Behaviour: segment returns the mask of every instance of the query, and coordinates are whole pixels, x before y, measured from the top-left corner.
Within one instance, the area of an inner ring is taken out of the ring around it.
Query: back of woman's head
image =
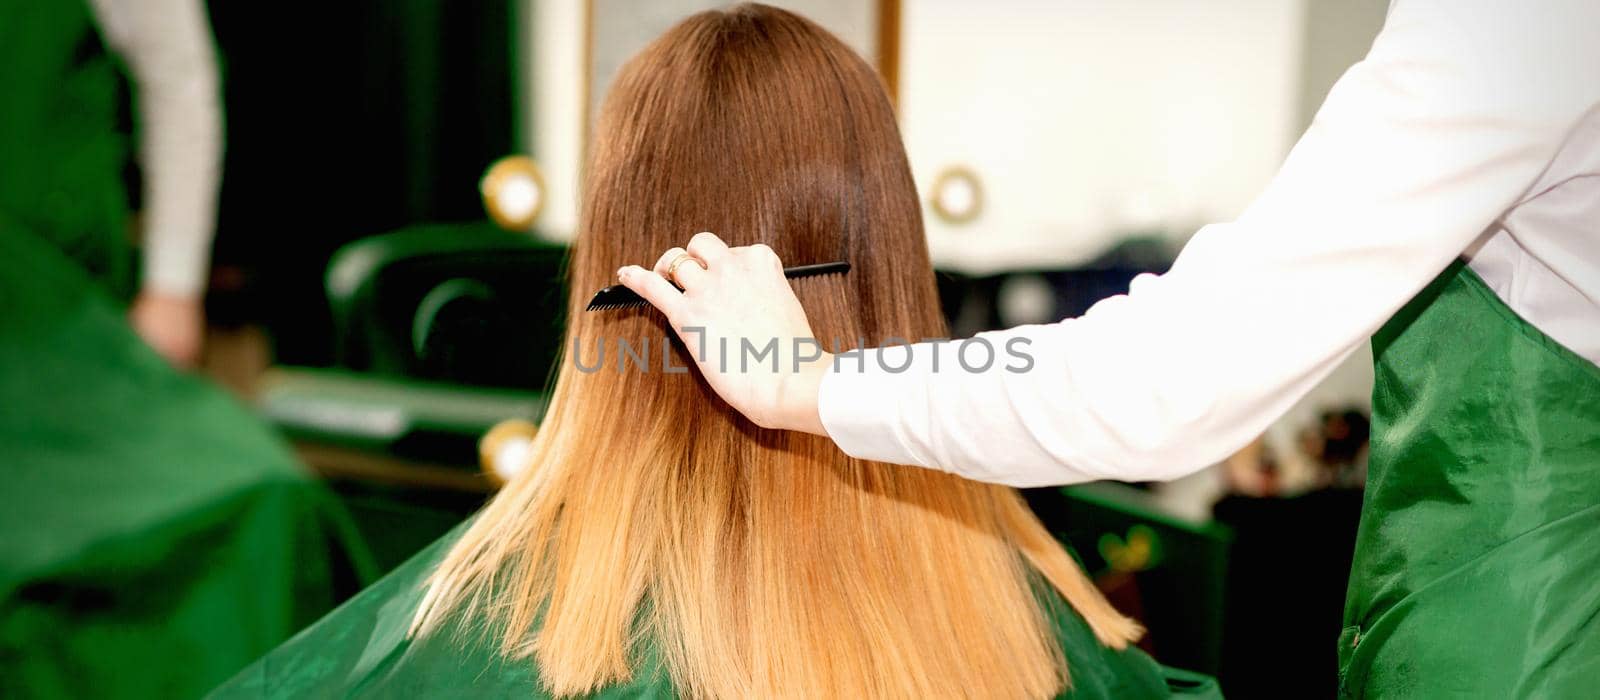
[[[428,633],[455,616],[488,616],[507,655],[536,660],[544,683],[558,695],[586,692],[629,678],[646,644],[653,648],[679,690],[694,697],[1049,696],[1067,680],[1050,615],[1053,587],[1086,619],[1103,642],[1121,647],[1138,633],[1135,625],[1112,610],[1014,492],[932,471],[854,460],[820,437],[759,429],[719,402],[658,314],[648,309],[583,312],[584,294],[612,282],[618,266],[649,259],[697,230],[715,230],[733,245],[766,243],[788,264],[848,261],[848,275],[796,280],[794,286],[822,344],[845,348],[938,336],[943,330],[916,195],[889,101],[872,70],[838,40],[804,18],[759,4],[689,17],[625,65],[603,106],[587,171],[583,220],[571,260],[568,351],[528,466],[488,506],[435,572],[416,629]]]
[[[762,5],[741,5],[730,10],[692,16],[655,41],[622,69],[602,108],[586,181],[583,230],[574,249],[571,282],[598,285],[612,283],[617,268],[679,245],[696,230],[718,231],[732,246],[765,243],[789,265],[847,260],[853,273],[802,300],[819,305],[842,300],[848,305],[812,314],[827,330],[839,330],[839,341],[937,335],[943,330],[914,187],[890,103],[874,71],[840,41],[802,17]],[[602,325],[625,315],[607,314]]]

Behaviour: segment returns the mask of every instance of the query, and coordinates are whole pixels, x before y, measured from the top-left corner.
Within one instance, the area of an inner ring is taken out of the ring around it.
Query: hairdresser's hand
[[[713,233],[699,233],[683,248],[669,249],[650,270],[632,264],[617,271],[621,282],[663,312],[688,349],[711,387],[729,404],[760,426],[825,435],[817,410],[818,387],[832,360],[816,341],[803,310],[783,272],[783,266],[776,254],[766,245],[730,248]],[[777,361],[756,354],[775,342]],[[670,272],[679,286],[668,281]]]
[[[130,322],[140,337],[172,365],[186,369],[194,367],[199,362],[204,328],[204,320],[201,302],[197,297],[166,294],[147,290],[139,294],[129,310]]]

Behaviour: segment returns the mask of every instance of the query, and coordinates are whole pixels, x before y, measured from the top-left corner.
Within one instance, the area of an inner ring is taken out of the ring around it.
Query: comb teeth
[[[621,285],[612,285],[598,291],[586,307],[587,311],[609,310],[613,309],[637,307],[645,304],[644,300],[631,290]]]
[[[633,291],[619,284],[606,287],[596,293],[586,307],[586,311],[596,311],[644,306],[646,302]],[[847,273],[851,269],[848,262],[832,262],[797,266],[784,269],[785,277],[792,279],[822,275]]]

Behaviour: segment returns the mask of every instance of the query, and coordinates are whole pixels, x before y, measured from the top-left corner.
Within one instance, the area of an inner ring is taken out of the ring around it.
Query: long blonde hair
[[[797,280],[794,286],[821,340],[840,339],[844,347],[940,336],[944,333],[916,195],[889,101],[872,70],[838,40],[804,18],[759,4],[691,16],[654,42],[623,69],[602,110],[587,176],[582,224],[570,265],[568,349],[528,467],[492,500],[435,571],[412,631],[427,635],[453,616],[487,615],[507,656],[535,661],[544,684],[557,695],[580,694],[629,679],[643,644],[654,644],[676,690],[691,697],[1047,697],[1068,682],[1067,665],[1048,612],[1053,588],[1083,617],[1102,643],[1120,648],[1140,634],[1137,625],[1114,610],[1014,491],[937,472],[852,459],[822,437],[757,428],[717,399],[695,370],[672,374],[661,366],[693,367],[660,315],[649,310],[584,313],[583,293],[608,284],[621,264],[644,261],[698,230],[716,230],[736,245],[766,242],[789,264],[848,260],[854,268],[846,276]],[[617,352],[625,339],[636,354]]]

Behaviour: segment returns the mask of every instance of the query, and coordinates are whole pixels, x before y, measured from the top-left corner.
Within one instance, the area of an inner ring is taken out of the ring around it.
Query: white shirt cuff
[[[909,444],[898,435],[901,425],[898,419],[903,404],[916,405],[919,398],[925,403],[926,399],[915,394],[920,388],[913,373],[889,373],[880,365],[879,348],[836,355],[834,366],[824,377],[819,387],[818,405],[819,417],[830,438],[847,454],[860,459],[906,465],[933,466],[913,453]],[[888,349],[896,355],[884,359],[893,367],[904,361],[905,345]]]

